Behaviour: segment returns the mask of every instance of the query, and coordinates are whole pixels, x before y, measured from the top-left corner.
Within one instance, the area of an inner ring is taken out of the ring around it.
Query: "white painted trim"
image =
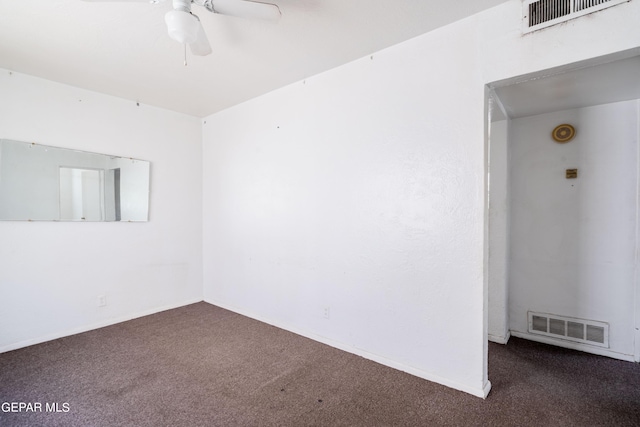
[[[491,382],[487,380],[483,388],[483,395],[478,397],[482,397],[484,399],[486,398],[491,390],[492,386]]]
[[[566,341],[556,339],[544,336],[525,333],[515,331],[511,331],[511,335],[520,338],[542,343],[584,352],[626,361],[634,362],[634,355],[619,353],[604,348]]]
[[[489,124],[495,121],[509,120],[510,118],[501,100],[495,92],[495,88],[488,84],[484,86],[488,89],[488,118]],[[496,111],[490,107],[497,106],[500,112],[504,118],[501,117],[497,120],[493,120],[493,116]],[[489,131],[489,139],[491,134]]]
[[[10,344],[0,348],[0,354],[6,352],[57,339],[85,332],[113,325],[149,315],[177,308],[203,301],[199,298],[184,301],[180,303],[168,305],[147,310],[132,314],[106,320],[81,327],[71,329],[63,332],[55,333],[32,339]]]
[[[495,274],[499,270],[503,284],[500,288],[504,296],[504,309],[500,312],[501,322],[499,335],[487,333],[488,341],[495,342],[501,344],[506,344],[510,338],[508,313],[509,305],[508,301],[509,281],[508,271],[510,264],[509,259],[508,236],[510,229],[509,220],[509,208],[507,207],[503,223],[496,221],[491,222],[491,214],[495,204],[492,200],[504,195],[508,207],[510,203],[510,183],[508,170],[510,163],[508,146],[510,138],[510,119],[502,102],[491,85],[487,84],[485,88],[486,99],[488,135],[485,149],[487,153],[487,168],[485,175],[487,181],[485,189],[486,204],[485,208],[486,222],[485,247],[487,259],[485,261],[487,297],[485,311],[496,309],[489,304],[490,289],[497,289]],[[492,171],[496,172],[496,162],[492,160],[496,150],[496,141],[491,130],[494,123],[492,113],[497,106],[504,118],[496,122],[506,122],[505,161],[504,165],[507,169],[505,176],[505,185],[502,189],[491,188],[489,180]],[[503,268],[498,269],[491,263],[492,257],[497,252],[504,252],[504,261]],[[503,241],[492,243],[492,236],[499,232],[503,232],[505,237]],[[488,328],[489,316],[485,312],[486,332]],[[504,189],[504,193],[499,192]],[[493,278],[493,283],[489,278]]]
[[[635,298],[635,311],[634,334],[634,362],[640,362],[640,100],[636,100],[636,114],[637,133],[636,140],[637,160],[636,164],[637,169],[636,190],[636,237],[635,260],[634,282],[635,286],[634,292]]]
[[[483,202],[483,238],[484,242],[483,247],[483,291],[482,295],[483,299],[483,314],[482,319],[483,325],[482,332],[484,337],[488,336],[489,324],[489,305],[490,239],[490,221],[489,188],[490,182],[489,178],[490,166],[491,104],[492,93],[486,84],[484,87],[484,100],[485,115],[483,161],[484,165],[483,176],[483,191],[484,195]],[[482,341],[482,367],[483,397],[487,396],[490,389],[490,383],[488,377],[488,343],[486,339]]]
[[[507,332],[506,336],[498,336],[489,334],[488,336],[488,340],[495,343],[506,345],[510,339],[511,335],[510,331],[507,331]]]
[[[310,339],[340,350],[363,357],[364,358],[381,364],[410,374],[423,379],[465,392],[481,398],[486,398],[491,388],[491,384],[488,380],[481,388],[474,388],[407,365],[395,361],[376,354],[370,353],[359,348],[318,335],[291,325],[268,319],[245,310],[211,299],[205,298],[205,302],[270,325],[293,333]]]

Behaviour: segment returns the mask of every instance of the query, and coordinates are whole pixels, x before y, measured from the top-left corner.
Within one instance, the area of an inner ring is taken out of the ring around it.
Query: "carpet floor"
[[[427,381],[206,303],[198,303],[92,331],[0,354],[0,426],[537,426],[640,426],[640,365],[513,338],[505,346],[489,343],[489,377],[494,387],[486,400]]]

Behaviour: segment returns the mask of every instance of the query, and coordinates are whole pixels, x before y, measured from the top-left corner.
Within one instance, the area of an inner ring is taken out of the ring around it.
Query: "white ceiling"
[[[507,0],[274,0],[281,10],[282,18],[276,23],[243,19],[213,14],[196,5],[191,10],[200,17],[214,52],[205,58],[188,55],[188,66],[183,66],[183,47],[168,37],[163,15],[172,8],[170,0],[158,4],[115,2],[86,2],[78,0],[0,0],[0,67],[192,115],[202,117],[380,50],[501,3]]]

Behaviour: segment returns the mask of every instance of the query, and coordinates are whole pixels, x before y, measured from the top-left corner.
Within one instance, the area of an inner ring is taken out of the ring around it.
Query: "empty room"
[[[640,190],[640,0],[466,0],[462,1],[218,0],[0,0],[0,425],[252,425],[640,425]]]

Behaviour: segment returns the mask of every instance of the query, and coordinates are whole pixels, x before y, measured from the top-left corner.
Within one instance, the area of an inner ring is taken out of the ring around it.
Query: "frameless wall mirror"
[[[4,139],[0,139],[0,220],[87,221],[148,221],[149,197],[150,163],[146,161],[60,148]]]

